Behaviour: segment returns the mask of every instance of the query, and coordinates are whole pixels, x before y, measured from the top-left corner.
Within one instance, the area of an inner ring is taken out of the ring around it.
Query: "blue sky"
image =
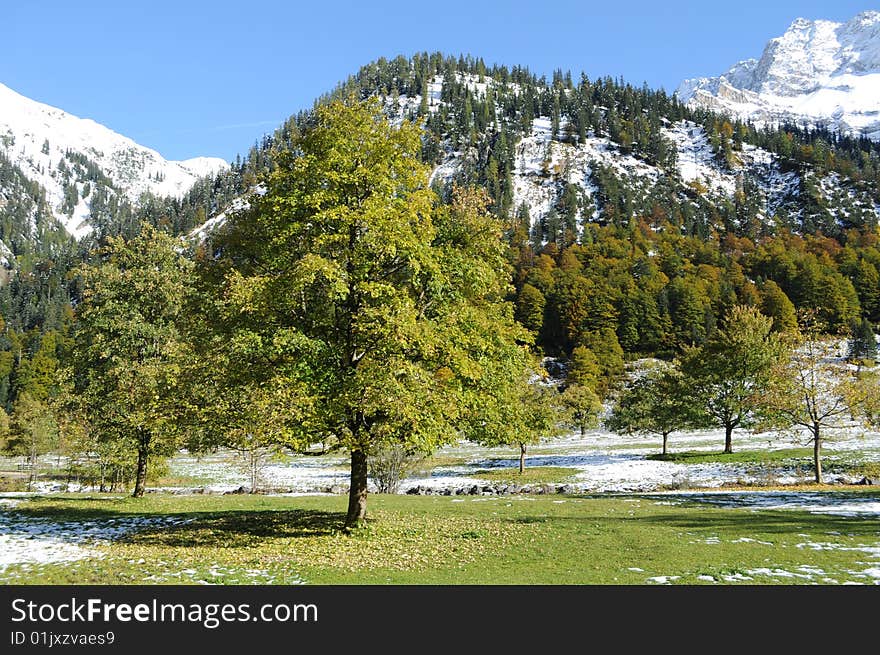
[[[544,2],[442,0],[438,2],[298,2],[278,0],[153,0],[146,2],[87,0],[11,1],[4,9],[3,55],[0,59],[0,82],[31,98],[97,121],[175,160],[204,155],[232,159],[294,112],[311,106],[315,98],[371,60],[422,51],[480,55],[487,63],[528,66],[533,72],[549,75],[556,68],[584,71],[592,78],[608,75],[673,91],[684,77],[717,75],[742,58],[759,57],[767,40],[782,33],[797,16],[844,21],[872,5],[848,0],[754,2],[747,0],[729,3],[627,0]]]

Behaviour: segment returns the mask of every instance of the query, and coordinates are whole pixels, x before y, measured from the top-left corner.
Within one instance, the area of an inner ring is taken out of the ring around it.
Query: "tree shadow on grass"
[[[59,499],[52,498],[53,505],[44,506],[24,505],[8,508],[8,515],[14,519],[23,519],[46,520],[62,522],[79,522],[109,520],[135,518],[178,517],[184,514],[149,512],[122,511],[100,507],[88,508],[90,507],[66,506],[57,504]],[[77,504],[92,500],[107,501],[103,499],[84,499],[76,499]]]
[[[136,504],[113,507],[101,506],[83,507],[84,502],[107,503],[107,498],[75,498],[75,504],[67,505],[64,498],[48,497],[52,505],[26,505],[7,508],[6,519],[13,522],[42,521],[68,524],[105,523],[111,525],[120,521],[135,521],[132,532],[120,538],[120,542],[147,545],[184,546],[241,547],[252,545],[263,539],[325,536],[342,532],[346,515],[342,512],[332,512],[304,509],[274,510],[243,510],[219,511],[215,508],[194,510],[168,511],[139,509]]]
[[[345,517],[343,513],[312,510],[280,510],[276,511],[240,511],[198,516],[194,521],[155,529],[148,528],[127,536],[120,541],[130,543],[174,547],[191,547],[210,546],[216,548],[236,548],[256,546],[266,539],[316,537],[334,535],[342,532]]]
[[[621,520],[632,520],[687,529],[721,531],[747,535],[759,533],[785,535],[810,534],[812,539],[830,533],[837,533],[841,535],[880,538],[880,524],[875,516],[844,516],[814,513],[795,510],[756,510],[748,511],[715,508],[684,513],[671,512],[639,517],[621,517]]]
[[[693,507],[688,511],[671,509],[647,515],[574,517],[570,516],[540,516],[511,518],[510,521],[517,523],[560,522],[568,524],[579,522],[590,525],[598,523],[608,526],[626,524],[672,528],[712,534],[724,533],[728,536],[787,535],[810,534],[810,539],[817,540],[826,535],[864,537],[875,540],[880,539],[880,523],[875,516],[844,516],[814,513],[800,510],[746,510],[739,508]]]

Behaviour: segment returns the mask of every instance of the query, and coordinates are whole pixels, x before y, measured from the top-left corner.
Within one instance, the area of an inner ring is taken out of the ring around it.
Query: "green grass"
[[[523,484],[560,483],[567,481],[579,472],[577,468],[544,466],[529,468],[527,465],[523,473],[519,473],[518,467],[512,468],[499,468],[478,470],[473,473],[474,477],[485,479],[497,482]]]
[[[0,492],[17,491],[24,491],[27,487],[27,477],[20,475],[4,475],[0,474]]]
[[[453,456],[432,455],[414,463],[408,472],[411,476],[420,477],[429,477],[434,469],[461,466],[466,464],[469,459],[465,457]]]
[[[854,518],[793,511],[720,508],[658,496],[573,496],[427,497],[386,495],[369,497],[369,525],[350,536],[341,531],[346,497],[181,496],[150,494],[142,499],[77,496],[35,498],[6,511],[8,518],[65,521],[94,521],[131,516],[188,518],[188,524],[150,528],[96,549],[103,557],[51,565],[15,565],[0,571],[0,583],[73,584],[211,583],[236,584],[305,582],[315,584],[645,584],[653,576],[679,576],[675,583],[698,584],[738,573],[753,578],[748,584],[871,582],[863,571],[879,565],[876,557],[857,548],[880,544],[880,526],[875,518]],[[809,577],[777,577],[747,572],[761,568],[808,575],[802,567],[815,567]],[[879,491],[865,489],[862,493],[880,499]],[[807,543],[824,544],[823,549],[810,548]]]
[[[147,481],[147,487],[195,487],[208,485],[215,481],[210,476],[182,475],[167,473],[166,474],[157,476],[150,476]]]
[[[727,454],[719,452],[688,451],[664,454],[657,454],[648,455],[646,459],[658,461],[667,461],[688,464],[713,463],[740,463],[751,464],[788,463],[812,463],[812,450],[808,448],[794,448],[790,449],[743,451],[737,451]]]
[[[849,469],[849,470],[853,475],[867,477],[875,480],[880,479],[880,462],[864,462],[852,464]]]

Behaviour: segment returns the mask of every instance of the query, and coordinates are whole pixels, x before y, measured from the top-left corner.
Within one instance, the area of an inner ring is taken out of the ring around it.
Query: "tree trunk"
[[[582,422],[580,426],[580,434],[581,438],[584,438],[586,433],[586,427],[584,423]]]
[[[133,490],[132,497],[139,498],[144,495],[147,469],[147,452],[145,448],[140,448],[138,451],[138,457],[134,491]]]
[[[519,467],[519,473],[522,474],[524,473],[525,465],[525,459],[527,447],[526,445],[521,443],[520,446],[521,452],[520,450]]]
[[[822,485],[823,481],[821,459],[821,446],[820,429],[818,426],[814,426],[813,430],[814,436],[814,462],[815,482]]]
[[[29,466],[30,468],[28,482],[28,490],[31,491],[36,480],[36,465],[37,459],[36,448],[36,444],[35,440],[32,440],[32,447],[29,456]]]
[[[664,432],[662,435],[663,442],[662,443],[662,455],[665,456],[667,455],[667,444],[668,434],[670,433]]]
[[[733,426],[729,425],[725,425],[725,447],[723,452],[726,454],[730,454],[733,453],[732,446],[732,438]]]
[[[351,464],[350,487],[348,510],[345,525],[346,531],[362,526],[366,519],[367,489],[368,470],[367,465],[367,454],[362,450],[351,450]]]

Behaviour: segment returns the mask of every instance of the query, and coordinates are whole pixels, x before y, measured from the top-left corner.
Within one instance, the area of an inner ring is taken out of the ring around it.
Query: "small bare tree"
[[[246,433],[237,440],[229,442],[229,448],[235,452],[238,466],[246,472],[248,478],[250,493],[256,493],[263,487],[265,469],[269,463],[280,456],[281,449],[278,445],[251,433]]]
[[[397,492],[400,482],[411,469],[423,458],[419,455],[407,450],[398,443],[381,447],[369,457],[368,462],[369,477],[373,480],[377,487],[378,493],[392,494]]]
[[[853,418],[860,412],[868,397],[865,382],[857,373],[849,369],[837,355],[838,345],[835,340],[822,339],[814,321],[807,315],[802,330],[804,338],[775,377],[775,385],[763,398],[762,402],[770,412],[777,424],[805,428],[809,436],[807,442],[813,445],[813,462],[815,483],[823,484],[821,453],[829,431],[842,429],[851,425]]]

